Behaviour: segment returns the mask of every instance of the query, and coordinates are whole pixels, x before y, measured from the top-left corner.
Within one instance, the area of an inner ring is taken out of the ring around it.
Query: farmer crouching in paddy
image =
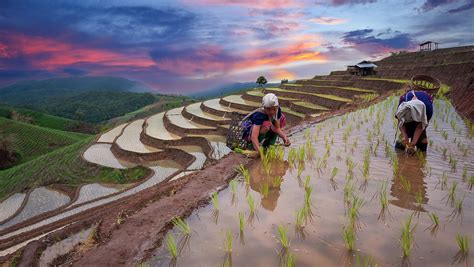
[[[395,116],[399,121],[398,126],[402,134],[403,140],[402,142],[397,141],[395,147],[399,149],[404,149],[407,153],[412,154],[415,152],[415,148],[422,152],[426,152],[428,144],[428,138],[426,133],[426,129],[433,114],[433,95],[430,94],[424,91],[416,91],[408,87],[408,91],[400,97],[399,104]]]
[[[285,146],[289,146],[290,142],[286,135],[281,128],[285,126],[286,120],[285,116],[282,112],[276,95],[272,93],[267,93],[262,99],[262,107],[252,112],[244,118],[242,122],[243,134],[242,138],[249,143],[248,149],[254,149],[255,151],[259,151],[262,145],[264,149],[271,145],[274,145],[278,137],[282,138]]]

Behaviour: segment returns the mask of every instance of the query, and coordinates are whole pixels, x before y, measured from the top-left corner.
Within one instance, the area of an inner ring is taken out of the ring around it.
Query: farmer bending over
[[[282,112],[276,95],[272,93],[267,93],[262,100],[262,107],[254,111],[245,118],[242,124],[244,130],[243,133],[243,138],[250,143],[254,150],[259,151],[261,145],[265,148],[271,145],[274,145],[278,136],[283,139],[285,146],[289,146],[290,142],[285,134],[282,130],[286,121],[285,116]]]
[[[399,121],[399,128],[403,137],[402,143],[397,142],[395,148],[406,149],[408,153],[414,153],[415,147],[422,152],[426,152],[428,143],[428,139],[426,133],[426,128],[433,114],[433,96],[424,91],[420,91],[410,90],[400,97],[399,104],[395,116]]]

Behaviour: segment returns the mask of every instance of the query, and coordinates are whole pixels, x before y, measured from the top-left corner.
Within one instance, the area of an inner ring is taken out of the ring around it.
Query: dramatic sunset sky
[[[326,74],[331,70],[344,69],[345,65],[355,63],[365,59],[377,59],[393,51],[418,49],[418,43],[429,40],[440,42],[440,48],[474,44],[474,0],[421,0],[417,1],[347,0],[190,0],[158,1],[144,0],[126,1],[122,0],[94,1],[0,0],[0,86],[20,80],[85,75],[118,76],[140,81],[159,92],[168,93],[187,93],[206,89],[228,83],[254,81],[258,75],[265,75],[269,81],[278,81],[282,79],[309,78],[316,74]]]

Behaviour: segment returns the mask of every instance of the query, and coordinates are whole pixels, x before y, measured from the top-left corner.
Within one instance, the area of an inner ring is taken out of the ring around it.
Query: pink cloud
[[[347,21],[346,19],[330,17],[319,17],[311,19],[310,20],[310,21],[318,24],[327,25],[336,25],[346,23]]]
[[[295,0],[263,0],[259,1],[249,0],[183,0],[184,3],[194,5],[198,4],[199,5],[227,5],[238,6],[246,8],[259,9],[274,9],[281,8],[300,7],[304,4]]]
[[[102,49],[83,47],[76,44],[68,43],[58,39],[31,36],[15,33],[8,33],[6,42],[0,44],[0,56],[4,56],[12,57],[20,55],[27,56],[31,62],[32,67],[53,70],[78,63],[91,63],[100,64],[104,66],[122,66],[149,67],[154,65],[153,61],[145,55],[137,55],[123,54]]]

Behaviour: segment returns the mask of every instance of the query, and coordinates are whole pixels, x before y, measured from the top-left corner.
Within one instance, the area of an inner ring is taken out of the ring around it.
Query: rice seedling
[[[474,183],[474,175],[471,175],[468,181],[468,185],[470,190],[472,190]]]
[[[360,208],[361,209],[364,205],[365,203],[363,199],[353,195],[349,206],[347,212],[348,217],[351,223],[354,224],[359,215]]]
[[[127,215],[124,210],[120,211],[117,215],[116,222],[117,225],[121,225],[125,220],[125,219],[129,217]]]
[[[228,253],[232,253],[233,243],[233,235],[231,230],[227,230],[226,232],[226,236],[224,244],[224,251]]]
[[[447,172],[443,172],[438,184],[442,185],[441,186],[441,190],[443,190],[447,188],[447,185],[448,177],[446,173]]]
[[[467,165],[464,165],[462,175],[462,180],[464,183],[467,179],[468,175],[467,169]]]
[[[179,229],[182,234],[186,236],[191,234],[191,232],[192,232],[190,227],[189,224],[179,217],[176,217],[172,219],[172,223],[174,226],[175,227]]]
[[[415,200],[419,207],[420,206],[423,204],[423,195],[421,191],[422,190],[420,190],[416,192],[415,196]]]
[[[312,197],[311,199],[312,192],[313,190],[311,186],[310,186],[306,188],[305,189],[305,206],[309,209],[311,208],[312,204]]]
[[[247,202],[249,206],[250,213],[253,214],[255,213],[255,206],[254,197],[253,199],[252,195],[249,194],[247,197]]]
[[[270,160],[276,159],[277,158],[276,147],[277,146],[272,145],[268,147],[266,153],[266,157]]]
[[[361,258],[359,254],[356,254],[356,258],[355,267],[377,267],[378,265],[371,256],[366,256]]]
[[[282,161],[284,160],[285,151],[283,147],[279,146],[277,148],[277,160]]]
[[[237,190],[237,184],[236,180],[232,180],[229,182],[229,186],[231,190],[232,195],[235,195]]]
[[[455,171],[456,171],[457,163],[457,159],[453,158],[450,154],[449,158],[449,162],[452,170]]]
[[[249,171],[243,164],[239,164],[237,168],[236,169],[239,174],[243,176],[244,180],[247,185],[250,185],[250,175]]]
[[[263,147],[260,147],[259,154],[260,152],[260,157],[263,167],[264,170],[267,175],[271,174],[270,173],[271,167],[270,161],[270,158],[265,152]],[[272,151],[271,149],[270,151]]]
[[[437,226],[439,226],[440,220],[439,222],[439,218],[436,213],[432,212],[433,213],[429,213],[429,216],[432,222],[432,225]]]
[[[413,215],[411,214],[410,214],[407,220],[403,225],[402,223],[402,231],[401,235],[400,244],[402,249],[403,255],[405,258],[410,256],[410,252],[413,244],[414,239],[413,235],[413,231],[415,227],[414,225],[412,228],[412,219]]]
[[[295,265],[295,260],[293,254],[289,253],[285,253],[285,255],[282,262],[281,266],[284,267],[294,267]]]
[[[364,161],[362,167],[362,174],[365,176],[363,177],[367,177],[369,176],[370,160],[370,148],[367,148],[364,153]]]
[[[272,182],[273,187],[280,187],[283,179],[282,180],[282,176],[275,176]]]
[[[308,215],[308,210],[305,204],[304,206],[296,211],[295,216],[295,223],[297,228],[299,229],[304,228]]]
[[[300,177],[302,173],[305,169],[305,167],[304,162],[299,162],[298,167],[298,169],[297,176]]]
[[[344,202],[346,203],[350,203],[350,198],[353,194],[354,190],[354,185],[350,180],[346,180],[346,182],[344,186]]]
[[[308,140],[305,145],[306,153],[306,159],[309,160],[313,159],[314,156],[316,151],[311,140]]]
[[[448,201],[452,203],[452,201],[453,203],[456,197],[456,193],[457,183],[458,182],[454,181],[448,191]]]
[[[443,158],[446,158],[447,154],[447,148],[441,148],[441,153],[442,151]]]
[[[339,169],[336,167],[334,167],[331,172],[331,178],[329,179],[334,179],[337,174]]]
[[[441,132],[442,137],[446,140],[448,139],[448,132],[444,130],[442,130],[442,134]]]
[[[387,189],[387,183],[386,181],[382,183],[381,184],[379,190],[379,198],[381,206],[381,209],[384,210],[387,208],[388,208],[388,204]]]
[[[241,234],[243,233],[244,229],[244,214],[241,212],[239,212],[239,230]]]
[[[470,248],[470,240],[468,236],[467,235],[465,236],[460,234],[456,234],[456,240],[460,253],[465,254],[466,254],[469,252]]]
[[[261,183],[260,189],[260,193],[261,193],[263,197],[267,197],[269,193],[269,185],[267,183],[263,183],[262,185]]]
[[[400,181],[403,189],[408,193],[410,193],[411,189],[411,183],[408,179],[407,180],[405,176],[401,175],[398,177],[400,177]]]
[[[392,153],[393,157],[392,158],[392,166],[393,172],[394,174],[398,174],[399,172],[399,164],[398,159],[395,154],[396,153]]]
[[[461,213],[463,209],[464,196],[461,200],[461,198],[456,198],[455,201],[455,210],[458,212],[456,213]]]
[[[288,161],[290,166],[294,166],[295,161],[297,157],[297,152],[295,148],[291,148],[289,151],[288,156]]]
[[[304,135],[305,139],[310,139],[311,137],[311,135],[310,128],[306,128],[304,131]]]
[[[306,177],[306,179],[304,183],[304,187],[306,190],[309,186],[310,187],[311,178],[308,174]]]
[[[298,160],[300,164],[303,163],[304,163],[305,159],[305,148],[306,147],[302,146],[298,148],[297,154]]]
[[[215,211],[218,211],[219,209],[219,201],[218,197],[217,192],[213,192],[211,196],[211,198],[214,208]]]
[[[287,230],[283,225],[279,224],[277,228],[280,242],[283,248],[287,250],[290,246],[290,242],[287,235]]]
[[[352,251],[353,250],[355,246],[356,234],[354,226],[351,224],[347,226],[343,226],[342,232],[344,241],[347,249],[350,251]]]
[[[166,244],[167,248],[173,259],[176,259],[178,255],[177,245],[174,237],[172,234],[168,234],[167,238],[166,239]]]

